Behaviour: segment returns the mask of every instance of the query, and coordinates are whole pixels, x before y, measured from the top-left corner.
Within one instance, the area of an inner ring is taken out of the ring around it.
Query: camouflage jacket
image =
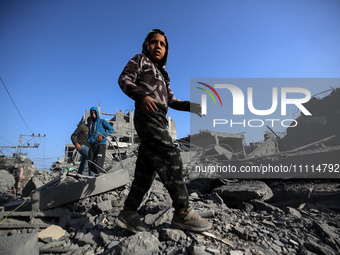
[[[135,107],[138,108],[142,99],[147,96],[149,96],[158,101],[161,106],[167,111],[168,107],[178,110],[185,111],[190,111],[190,102],[177,99],[174,95],[169,85],[170,83],[170,78],[167,72],[149,59],[146,55],[142,53],[134,56],[127,64],[120,76],[118,82],[123,92],[135,101]]]

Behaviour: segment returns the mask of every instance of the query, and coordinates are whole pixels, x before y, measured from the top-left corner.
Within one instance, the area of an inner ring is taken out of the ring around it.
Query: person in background
[[[78,168],[78,174],[84,175],[85,170],[88,166],[88,154],[89,150],[88,135],[89,130],[88,126],[91,120],[89,116],[85,123],[80,124],[71,136],[71,140],[74,145],[75,145],[76,149],[81,155],[81,160],[80,164]],[[93,176],[94,174],[90,169],[89,172],[89,176]]]
[[[106,141],[107,141],[106,137],[113,134],[114,130],[112,126],[104,119],[100,118],[98,108],[96,107],[91,107],[90,112],[91,122],[89,128],[89,133],[88,142],[90,145],[88,157],[89,162],[88,163],[90,170],[97,174],[103,172],[103,168],[105,160],[106,146]]]

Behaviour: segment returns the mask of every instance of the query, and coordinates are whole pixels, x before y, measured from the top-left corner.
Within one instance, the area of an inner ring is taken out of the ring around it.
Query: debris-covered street
[[[172,217],[171,200],[163,185],[156,179],[140,210],[143,219],[150,228],[150,232],[144,232],[134,235],[116,226],[114,221],[122,207],[124,199],[128,193],[129,184],[92,196],[87,197],[51,208],[40,210],[31,210],[29,200],[20,209],[8,215],[10,211],[22,203],[22,199],[3,204],[1,215],[3,219],[8,216],[0,226],[2,243],[17,247],[33,255],[37,250],[42,254],[207,254],[339,254],[340,202],[339,204],[340,186],[338,181],[322,180],[269,180],[265,181],[245,180],[225,180],[214,178],[198,178],[187,181],[191,202],[201,215],[213,223],[213,229],[201,234],[172,229],[169,223]],[[52,175],[46,171],[37,171],[32,179],[37,184],[61,173],[54,172]],[[71,173],[64,178],[77,182],[83,182]],[[1,177],[5,176],[3,169]],[[3,195],[2,200],[7,198]]]
[[[150,230],[134,234],[115,225],[115,219],[122,208],[130,187],[133,176],[138,145],[126,147],[119,159],[113,157],[104,164],[106,172],[94,177],[77,174],[77,162],[61,159],[53,164],[49,170],[37,170],[29,158],[21,158],[19,162],[5,156],[0,158],[0,244],[1,254],[161,254],[224,254],[237,255],[298,254],[302,255],[325,254],[340,254],[340,185],[339,178],[292,178],[226,178],[215,173],[198,173],[193,166],[226,160],[232,164],[247,164],[254,165],[270,162],[279,164],[283,162],[297,162],[301,163],[316,160],[317,156],[328,157],[330,163],[339,164],[340,140],[339,112],[324,114],[330,106],[339,108],[340,89],[335,89],[322,100],[315,99],[306,107],[313,112],[313,119],[300,115],[300,122],[308,123],[309,132],[304,131],[305,125],[288,131],[283,139],[271,132],[267,133],[263,143],[251,148],[243,147],[242,136],[202,131],[195,139],[185,138],[178,140],[183,162],[185,180],[191,204],[199,214],[213,224],[213,229],[200,233],[179,230],[172,228],[170,223],[173,215],[172,202],[166,189],[157,177],[139,209],[139,213]],[[199,138],[220,141],[204,151],[199,145]],[[338,170],[334,169],[334,174],[339,175]]]

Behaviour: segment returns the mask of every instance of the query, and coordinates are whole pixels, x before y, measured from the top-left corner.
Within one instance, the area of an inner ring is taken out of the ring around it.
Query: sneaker
[[[116,225],[117,225],[122,228],[127,229],[133,232],[134,233],[136,233],[148,230],[146,226],[140,219],[140,217],[138,213],[136,212],[132,214],[130,214],[123,210],[124,211],[121,211],[115,221]]]
[[[174,214],[171,224],[174,228],[182,229],[183,230],[187,230],[195,232],[202,232],[208,230],[212,227],[212,224],[210,223],[206,220],[201,217],[193,208],[189,207],[182,215],[177,215],[179,214],[175,213]]]

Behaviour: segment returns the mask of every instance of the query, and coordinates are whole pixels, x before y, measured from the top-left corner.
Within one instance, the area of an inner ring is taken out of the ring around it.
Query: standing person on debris
[[[104,119],[100,118],[98,108],[96,107],[91,107],[90,112],[91,122],[89,128],[89,135],[88,142],[90,146],[88,157],[89,162],[88,163],[90,170],[97,174],[104,171],[102,171],[104,165],[106,149],[106,137],[112,134],[114,131],[113,127]]]
[[[88,127],[91,120],[88,116],[86,123],[87,124],[83,123],[79,125],[78,126],[71,136],[71,140],[72,142],[75,146],[77,151],[81,154],[81,162],[78,168],[78,174],[84,174],[84,172],[88,165],[88,156],[89,148],[88,137],[89,129]],[[92,176],[95,174],[89,169],[89,175]]]
[[[141,142],[139,148],[134,177],[129,194],[124,204],[124,208],[120,213],[116,221],[119,226],[130,230],[134,232],[147,230],[146,226],[142,223],[138,214],[137,210],[142,201],[143,197],[150,188],[157,172],[170,195],[175,209],[173,218],[171,223],[173,227],[193,231],[199,232],[207,230],[212,227],[209,222],[201,218],[195,210],[189,206],[188,196],[188,192],[183,180],[182,166],[182,162],[179,150],[172,140],[168,132],[167,127],[168,123],[166,117],[168,107],[178,110],[185,111],[190,111],[200,115],[201,105],[187,101],[182,101],[176,98],[169,86],[170,80],[168,73],[164,69],[167,61],[168,49],[168,43],[166,35],[163,31],[155,29],[148,34],[143,44],[142,54],[135,55],[127,64],[120,76],[118,82],[123,92],[135,101],[135,106],[134,125]]]

